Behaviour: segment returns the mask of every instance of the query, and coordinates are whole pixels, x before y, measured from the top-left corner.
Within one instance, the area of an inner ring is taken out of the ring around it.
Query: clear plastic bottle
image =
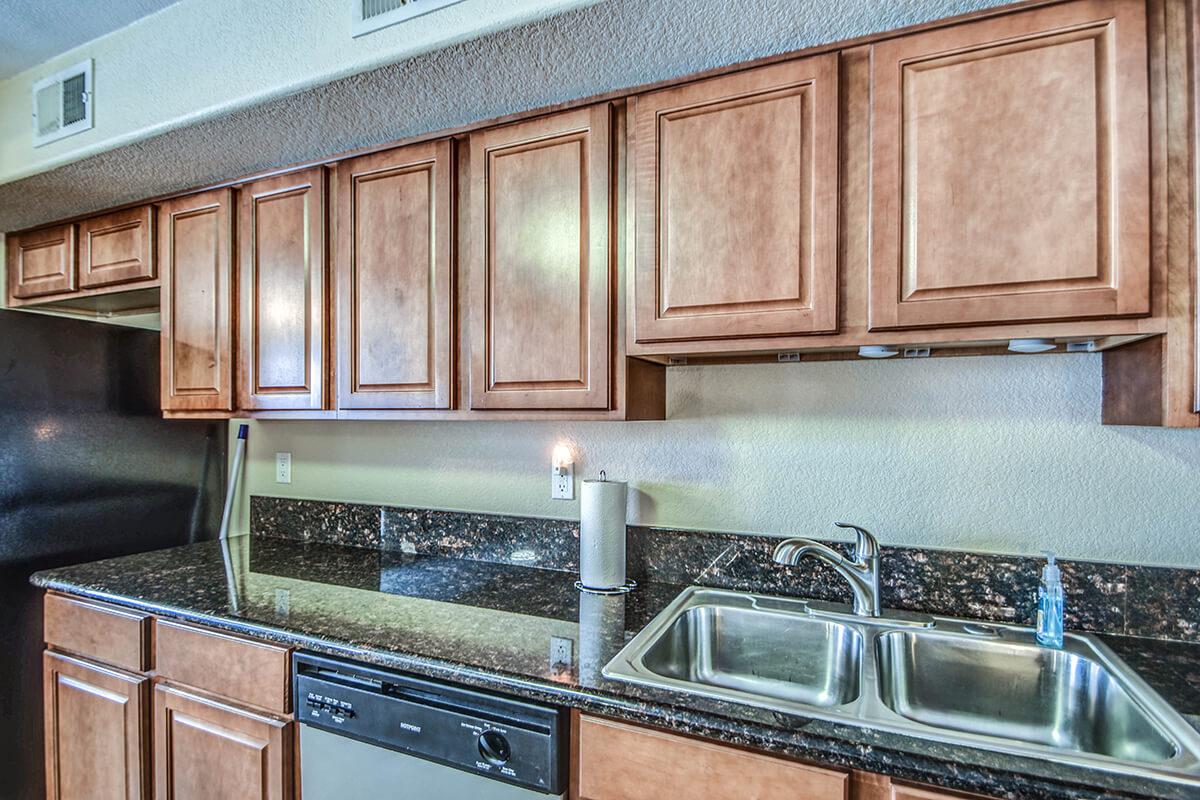
[[[1048,551],[1043,551],[1047,558],[1047,563],[1042,572],[1042,580],[1038,593],[1038,605],[1036,629],[1037,642],[1043,646],[1061,649],[1063,645],[1063,627],[1064,603],[1060,569],[1056,563],[1055,555]]]

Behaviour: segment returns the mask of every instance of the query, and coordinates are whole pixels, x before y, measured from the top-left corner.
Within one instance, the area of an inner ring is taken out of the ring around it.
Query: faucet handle
[[[854,524],[843,522],[835,522],[836,527],[853,530],[856,534],[855,559],[860,561],[879,556],[879,547],[877,539],[867,530]]]

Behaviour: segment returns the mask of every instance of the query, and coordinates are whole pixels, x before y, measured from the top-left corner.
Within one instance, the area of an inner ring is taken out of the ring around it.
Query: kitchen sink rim
[[[878,618],[857,617],[845,604],[693,585],[684,589],[604,666],[601,673],[608,679],[761,708],[784,715],[804,717],[1015,756],[1056,760],[1096,770],[1200,786],[1200,734],[1100,638],[1088,633],[1066,632],[1065,651],[1099,664],[1130,697],[1149,720],[1176,748],[1175,756],[1160,762],[1137,761],[945,728],[914,721],[892,710],[883,702],[876,640],[891,633],[905,631],[919,635],[951,636],[974,639],[980,633],[967,633],[968,629],[989,631],[1005,642],[1021,646],[1034,641],[1032,628],[1010,624],[887,610]],[[859,661],[859,697],[843,705],[820,707],[658,675],[643,664],[641,658],[676,620],[694,606],[727,604],[754,610],[805,615],[858,628],[864,639]]]

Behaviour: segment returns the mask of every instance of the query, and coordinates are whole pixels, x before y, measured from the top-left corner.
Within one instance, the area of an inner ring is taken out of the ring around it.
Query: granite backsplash
[[[442,555],[565,571],[578,571],[579,524],[575,521],[255,496],[251,498],[251,532],[255,535],[414,553]],[[848,585],[828,566],[811,558],[794,568],[775,564],[770,557],[777,537],[630,526],[627,550],[628,575],[638,580],[701,585],[845,602],[851,600]],[[891,608],[1023,624],[1032,624],[1041,559],[1022,556],[882,545],[882,606]],[[1062,561],[1068,629],[1195,642],[1200,641],[1200,570],[1081,561]],[[849,545],[827,542],[848,552]]]

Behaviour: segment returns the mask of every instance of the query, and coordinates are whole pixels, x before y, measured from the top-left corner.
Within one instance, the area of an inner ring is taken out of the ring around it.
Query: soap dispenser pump
[[[1063,618],[1064,614],[1063,593],[1060,569],[1057,565],[1055,555],[1049,551],[1043,551],[1047,558],[1047,563],[1043,569],[1041,583],[1039,587],[1036,632],[1037,642],[1043,646],[1061,649],[1063,645]]]

